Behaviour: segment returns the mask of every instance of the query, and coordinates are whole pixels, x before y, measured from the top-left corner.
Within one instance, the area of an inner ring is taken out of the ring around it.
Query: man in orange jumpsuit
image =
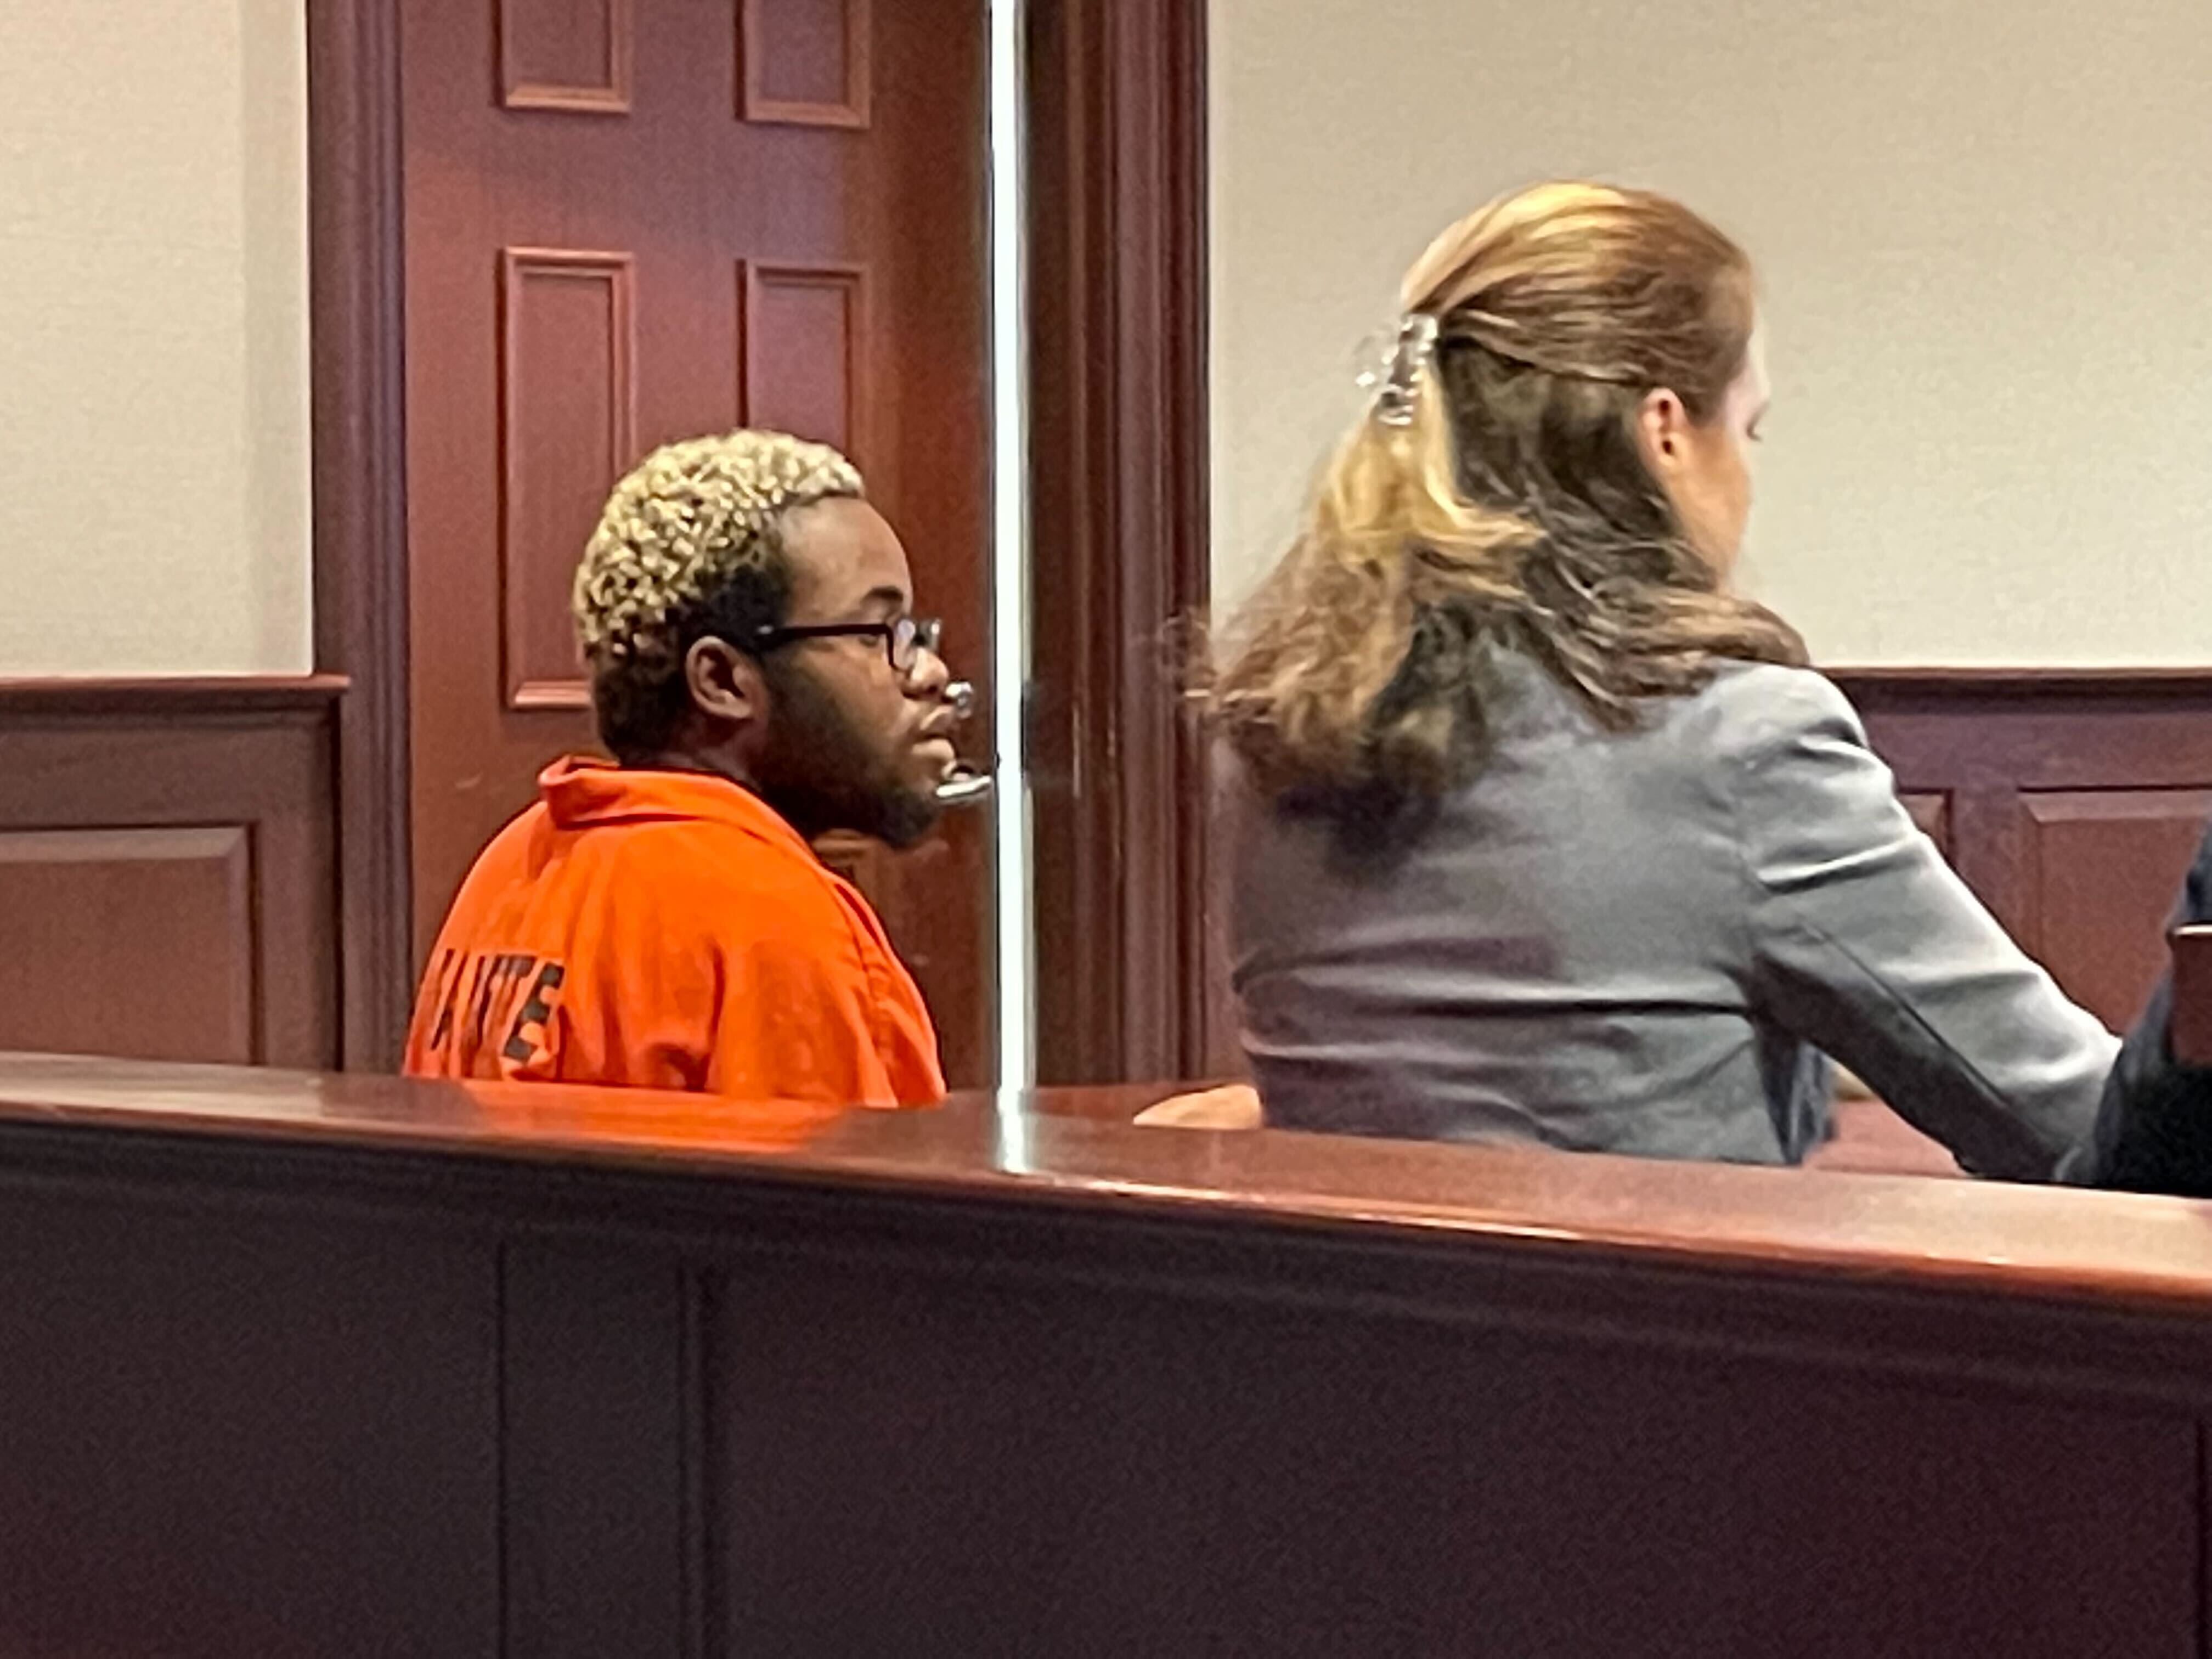
[[[616,762],[567,757],[541,775],[540,799],[493,839],[465,879],[434,948],[414,1012],[404,1068],[416,1076],[555,1080],[877,1105],[925,1104],[944,1095],[935,1034],[921,996],[865,897],[816,860],[809,839],[842,828],[910,845],[934,822],[937,789],[953,765],[952,708],[934,623],[915,618],[908,562],[893,530],[866,501],[859,473],[836,452],[776,434],[747,431],[672,445],[650,456],[615,489],[579,570],[574,596],[601,739]]]

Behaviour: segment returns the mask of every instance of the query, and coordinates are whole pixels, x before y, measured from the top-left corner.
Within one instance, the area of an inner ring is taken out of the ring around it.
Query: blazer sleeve
[[[2160,981],[2124,1044],[2106,1087],[2097,1127],[2095,1159],[2084,1177],[2111,1187],[2212,1198],[2212,1069],[2180,1064],[2173,1056],[2171,1042],[2172,980],[2170,970]],[[2209,830],[2188,875],[2172,919],[2175,925],[2212,921],[2212,829]]]
[[[2069,1000],[2041,968],[2027,958],[1952,871],[1898,801],[1891,773],[1870,750],[1856,714],[1832,684],[1807,671],[1765,670],[1741,675],[1732,685],[1730,775],[1742,877],[1747,886],[1753,998],[1767,1016],[1850,1067],[1907,1120],[1948,1146],[1974,1173],[2021,1179],[2077,1178],[2088,1161],[2100,1091],[2118,1043],[2099,1021]]]

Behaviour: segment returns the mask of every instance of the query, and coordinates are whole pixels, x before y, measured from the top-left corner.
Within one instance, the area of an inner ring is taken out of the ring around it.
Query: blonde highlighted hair
[[[765,568],[781,556],[780,525],[788,513],[825,499],[863,495],[861,475],[844,456],[831,447],[770,430],[743,429],[673,442],[653,451],[614,487],[573,579],[572,609],[580,644],[589,660],[672,659],[676,643],[672,621],[742,569]]]
[[[743,429],[671,443],[652,452],[613,488],[574,578],[572,611],[580,642],[592,671],[594,711],[602,742],[620,759],[648,756],[668,744],[689,707],[682,660],[695,641],[711,635],[747,649],[761,630],[781,623],[789,586],[783,532],[790,514],[825,500],[864,496],[862,476],[839,451],[777,431]]]
[[[1497,200],[1443,234],[1407,276],[1402,299],[1408,317],[1433,319],[1435,345],[1408,364],[1413,378],[1364,416],[1337,448],[1316,492],[1303,532],[1223,638],[1207,700],[1219,726],[1262,790],[1358,801],[1432,799],[1479,772],[1489,744],[1492,661],[1501,650],[1533,657],[1607,728],[1632,726],[1641,698],[1694,692],[1726,659],[1802,663],[1798,636],[1765,609],[1723,592],[1711,565],[1690,545],[1638,447],[1636,417],[1650,391],[1672,390],[1695,422],[1713,419],[1746,360],[1755,315],[1749,260],[1725,235],[1678,203],[1644,191],[1564,182],[1541,185]]]

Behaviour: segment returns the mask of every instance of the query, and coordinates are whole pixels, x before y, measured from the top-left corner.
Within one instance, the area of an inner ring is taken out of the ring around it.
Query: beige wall
[[[1832,665],[2212,663],[2212,8],[2203,0],[1212,0],[1215,568],[1218,590],[1236,593],[1279,553],[1316,462],[1358,408],[1356,344],[1391,322],[1398,276],[1436,229],[1496,191],[1546,175],[1598,176],[1678,193],[1738,235],[1762,268],[1777,398],[1760,461],[1748,581],[1798,624]]]
[[[10,0],[0,4],[0,676],[303,672],[310,665],[305,173],[304,7],[299,0]]]

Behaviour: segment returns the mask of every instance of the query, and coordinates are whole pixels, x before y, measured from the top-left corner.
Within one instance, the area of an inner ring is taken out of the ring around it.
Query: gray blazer
[[[2118,1042],[2015,946],[1910,820],[1844,697],[1815,672],[1731,664],[1696,696],[1652,700],[1639,730],[1607,734],[1534,664],[1503,660],[1493,754],[1482,773],[1388,861],[1346,857],[1325,823],[1258,799],[1232,770],[1224,803],[1235,880],[1231,925],[1245,1045],[1273,1126],[1768,1164],[1798,1162],[1828,1133],[1831,1054],[1979,1174],[2087,1179],[2087,1141]]]

